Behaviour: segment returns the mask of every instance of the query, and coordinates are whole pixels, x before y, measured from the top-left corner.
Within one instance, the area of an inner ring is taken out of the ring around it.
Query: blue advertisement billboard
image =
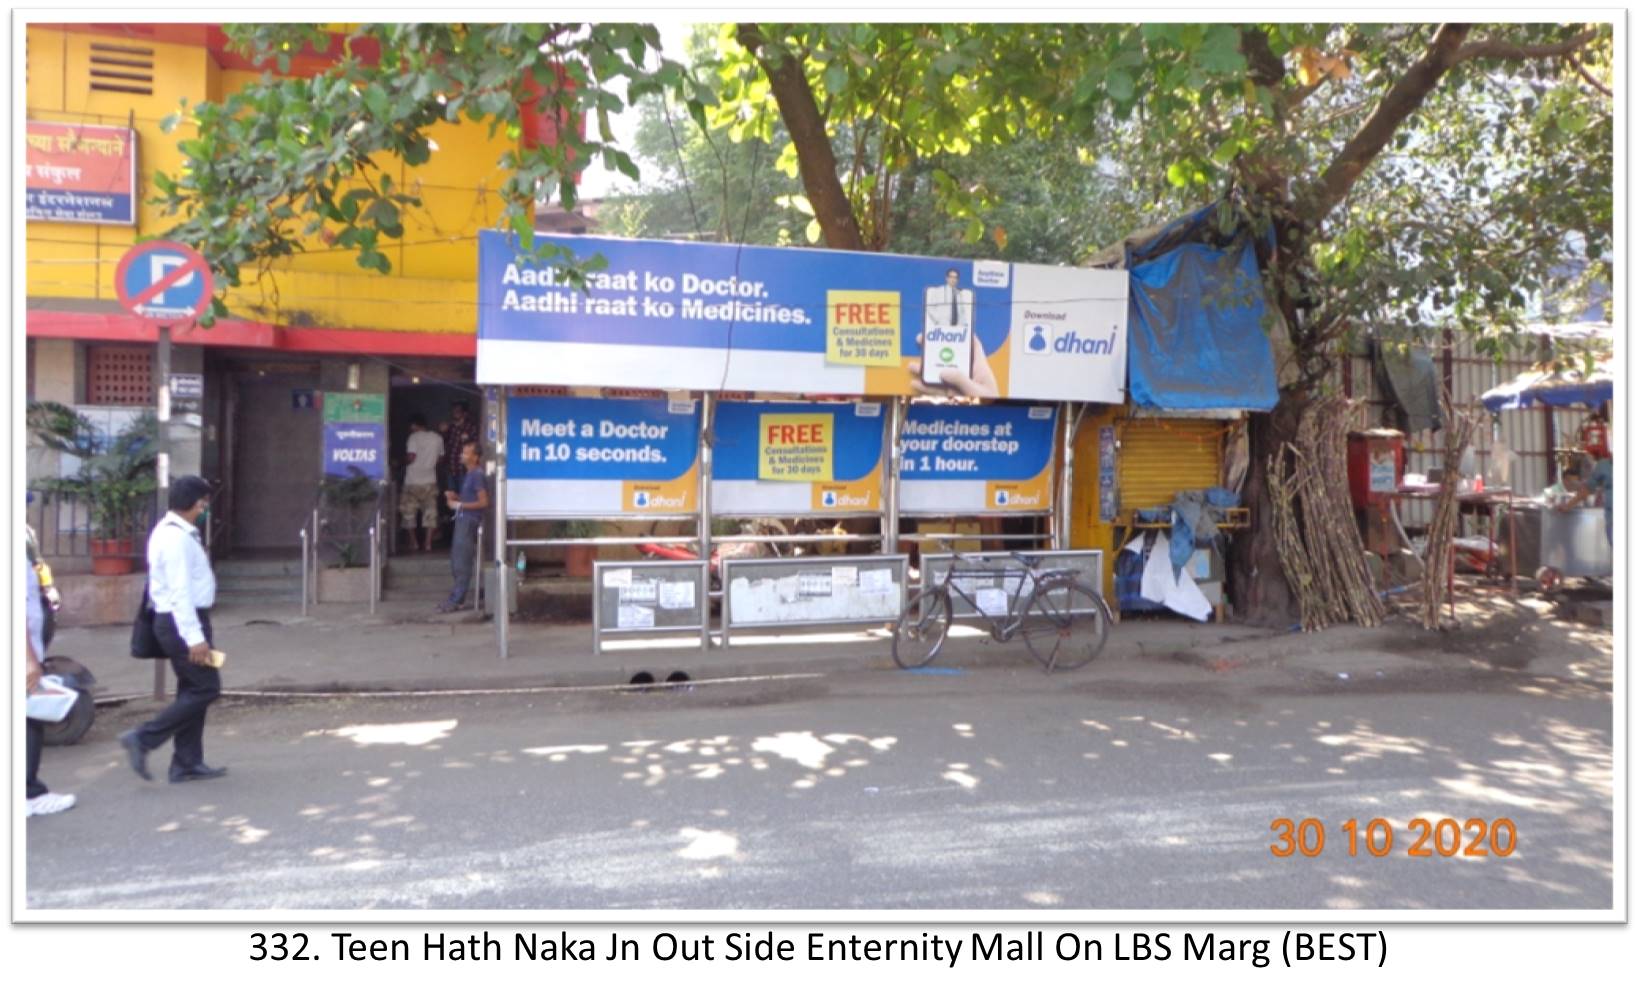
[[[1057,406],[912,404],[908,407],[901,435],[901,510],[905,515],[1045,512],[1053,505],[1054,453],[1058,427]]]
[[[698,510],[698,462],[700,419],[697,402],[685,401],[513,396],[508,399],[507,426],[508,515],[543,515],[688,514]]]
[[[712,510],[720,515],[818,515],[825,518],[881,513],[886,407],[882,403],[722,402],[715,408],[712,495]]]
[[[545,235],[537,237],[583,258],[602,257],[607,267],[592,273],[585,290],[571,287],[556,267],[522,256],[515,235],[486,230],[479,239],[478,379],[481,383],[756,391],[877,396],[936,394],[971,397],[1114,402],[1124,401],[1127,300],[1126,272],[872,253]]]

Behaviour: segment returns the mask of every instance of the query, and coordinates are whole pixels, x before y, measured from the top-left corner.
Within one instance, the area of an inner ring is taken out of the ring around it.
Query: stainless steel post
[[[896,396],[892,399],[888,420],[887,459],[889,464],[884,482],[885,491],[882,529],[882,553],[887,554],[897,553],[899,526],[899,493],[902,440],[902,422],[905,412],[904,399]]]
[[[319,585],[321,571],[320,562],[320,520],[318,508],[315,504],[312,514],[311,546],[312,550],[311,565],[313,584],[313,601],[316,606],[322,596]]]
[[[482,602],[483,581],[482,573],[483,559],[484,525],[480,520],[477,531],[474,554],[473,597],[473,606],[475,611],[482,611]]]
[[[380,519],[377,513],[375,520],[369,531],[370,560],[369,565],[370,576],[369,581],[369,611],[372,616],[377,613],[379,573],[379,535]]]
[[[699,596],[706,606],[701,623],[701,648],[707,650],[711,649],[709,598],[709,566],[713,552],[711,518],[712,514],[711,489],[714,476],[714,456],[711,442],[713,430],[715,396],[711,391],[702,392],[699,452],[700,456],[698,544],[701,558],[706,564],[706,583]],[[599,592],[594,591],[594,604]]]
[[[1080,409],[1074,402],[1061,403],[1061,415],[1064,427],[1060,476],[1054,522],[1054,548],[1061,550],[1070,549],[1070,540],[1072,484],[1074,464],[1073,445]]]
[[[498,393],[498,420],[495,450],[496,467],[495,498],[497,536],[495,546],[500,605],[495,614],[499,655],[503,660],[509,656],[509,623],[512,579],[508,573],[509,537],[506,496],[507,485],[506,435],[508,391],[504,386]],[[519,576],[517,583],[522,584]]]
[[[308,614],[309,594],[309,536],[307,528],[303,527],[300,531],[301,551],[301,613],[304,618]]]
[[[168,495],[170,484],[170,384],[172,342],[170,325],[159,325],[155,369],[156,384],[157,446],[156,471],[158,508],[162,516],[168,509]]]

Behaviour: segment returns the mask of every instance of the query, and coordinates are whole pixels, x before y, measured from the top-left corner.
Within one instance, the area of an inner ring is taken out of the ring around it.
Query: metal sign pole
[[[709,599],[709,566],[712,554],[711,501],[711,485],[714,475],[711,441],[713,436],[715,398],[712,392],[702,392],[701,405],[699,456],[698,542],[701,560],[706,563],[706,583],[699,595],[706,605],[702,613],[700,639],[702,649],[710,650],[711,645]]]
[[[1054,549],[1064,550],[1070,548],[1071,500],[1074,463],[1073,448],[1077,407],[1074,402],[1065,402],[1060,405],[1060,416],[1063,421],[1062,457],[1061,461],[1056,513],[1054,519]]]
[[[158,327],[158,341],[156,353],[156,416],[157,426],[156,493],[159,515],[163,516],[167,512],[170,481],[170,435],[169,431],[170,413],[171,328],[167,323]],[[166,660],[156,658],[153,662],[153,696],[155,700],[164,700],[166,696]]]
[[[508,390],[503,387],[498,393],[497,436],[494,447],[494,457],[496,461],[495,490],[495,520],[496,528],[495,551],[499,605],[495,612],[499,655],[501,659],[509,658],[509,623],[512,580],[507,562],[509,530],[506,498],[507,482],[506,435]],[[521,576],[515,581],[521,585]]]
[[[882,527],[882,553],[887,554],[897,553],[899,526],[899,494],[901,454],[902,445],[901,436],[905,405],[903,398],[896,396],[892,399],[888,420],[886,450],[888,466],[884,481],[884,507]]]

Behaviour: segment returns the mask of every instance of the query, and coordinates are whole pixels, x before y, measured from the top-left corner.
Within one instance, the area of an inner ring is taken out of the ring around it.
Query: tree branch
[[[1498,59],[1518,61],[1566,56],[1583,47],[1597,36],[1597,29],[1589,29],[1568,40],[1556,43],[1525,45],[1492,38],[1482,39],[1461,45],[1456,55],[1456,62],[1463,62],[1475,59]]]
[[[1471,25],[1445,24],[1439,27],[1426,51],[1393,85],[1372,113],[1325,170],[1314,198],[1310,220],[1316,222],[1327,216],[1344,197],[1365,169],[1389,142],[1402,123],[1418,110],[1427,96],[1449,70],[1459,62],[1458,54]]]
[[[1572,52],[1564,56],[1584,80],[1604,96],[1613,98],[1613,92],[1593,77]]]
[[[865,246],[849,198],[838,177],[836,160],[825,125],[801,61],[788,53],[772,52],[757,24],[743,23],[737,27],[737,41],[753,54],[767,78],[784,123],[798,154],[798,163],[802,182],[827,246],[838,249],[864,250]]]

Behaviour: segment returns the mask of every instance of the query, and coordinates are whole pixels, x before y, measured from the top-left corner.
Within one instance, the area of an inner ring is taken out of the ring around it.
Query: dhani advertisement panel
[[[840,517],[852,514],[880,514],[882,508],[886,406],[881,403],[721,402],[716,408],[713,458],[712,509],[717,514]]]
[[[994,405],[983,406],[916,404],[908,406],[901,435],[900,504],[903,515],[1038,513],[1048,511],[1053,505],[1054,449],[1058,419],[1056,406]]]
[[[841,251],[540,235],[584,260],[600,255],[608,266],[590,276],[586,292],[570,287],[553,266],[520,259],[515,235],[485,230],[480,236],[477,377],[480,383],[754,391],[881,396],[931,393],[974,397],[1119,403],[1125,400],[1127,272]]]
[[[507,400],[507,509],[509,517],[694,514],[698,511],[700,409],[696,401],[642,400],[513,396]]]

